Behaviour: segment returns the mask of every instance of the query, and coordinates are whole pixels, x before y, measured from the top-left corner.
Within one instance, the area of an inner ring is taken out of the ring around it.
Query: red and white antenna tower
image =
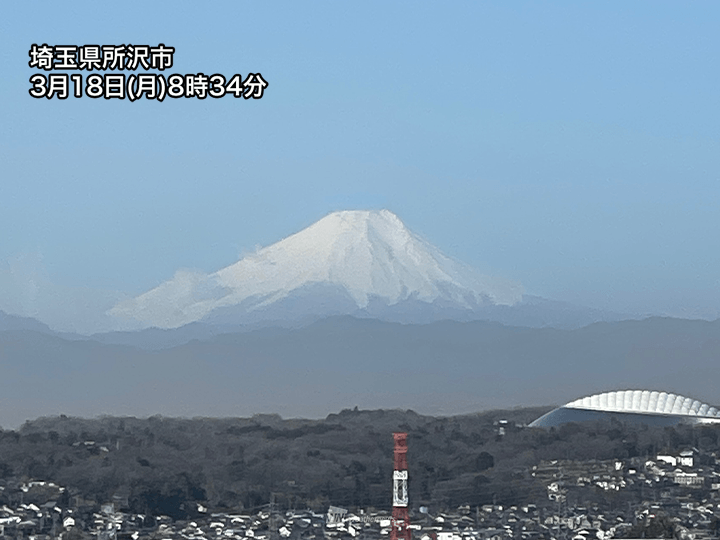
[[[408,501],[408,496],[407,443],[407,433],[393,433],[394,441],[394,460],[393,483],[393,506],[392,519],[391,540],[411,540],[411,532],[409,528]]]

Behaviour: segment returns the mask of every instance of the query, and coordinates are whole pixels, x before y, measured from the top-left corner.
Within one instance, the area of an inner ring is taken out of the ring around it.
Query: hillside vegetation
[[[659,451],[693,446],[709,451],[719,448],[720,429],[711,427],[641,428],[612,424],[571,424],[550,431],[522,427],[547,410],[535,408],[436,418],[401,410],[346,410],[322,420],[284,420],[272,414],[240,419],[182,419],[155,417],[145,419],[110,417],[90,420],[64,417],[42,418],[25,424],[20,430],[0,432],[0,477],[7,484],[34,479],[51,481],[68,488],[65,497],[79,496],[90,504],[116,500],[134,512],[185,518],[201,503],[212,508],[255,509],[273,500],[285,509],[311,507],[324,512],[329,504],[350,507],[386,509],[391,505],[390,492],[393,446],[392,431],[409,432],[410,498],[414,507],[425,505],[438,509],[465,504],[512,504],[547,501],[545,487],[528,472],[534,464],[551,459],[600,460],[649,455]]]

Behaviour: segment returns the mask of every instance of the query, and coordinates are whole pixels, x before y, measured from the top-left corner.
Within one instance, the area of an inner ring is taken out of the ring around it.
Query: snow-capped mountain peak
[[[444,305],[464,310],[472,310],[488,304],[513,305],[522,299],[522,287],[506,280],[481,275],[473,269],[444,255],[433,246],[407,229],[400,219],[388,210],[374,211],[341,211],[332,213],[303,230],[241,259],[236,263],[209,275],[180,271],[171,280],[136,298],[115,307],[112,314],[141,320],[152,326],[171,328],[206,318],[216,312],[231,311],[238,320],[249,314],[262,318],[262,312],[292,301],[292,316],[318,315],[350,312],[367,309],[371,302],[379,303],[389,308],[407,301]]]

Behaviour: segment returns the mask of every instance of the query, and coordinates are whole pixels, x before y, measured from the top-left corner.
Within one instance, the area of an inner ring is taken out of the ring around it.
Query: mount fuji
[[[303,230],[241,259],[236,263],[211,274],[181,270],[171,279],[144,294],[116,305],[109,313],[113,316],[132,319],[150,327],[175,328],[194,322],[222,325],[249,324],[264,321],[311,320],[334,315],[351,315],[403,322],[425,322],[445,318],[465,320],[477,319],[489,309],[515,306],[523,301],[523,290],[520,284],[501,278],[483,275],[473,268],[447,256],[408,229],[396,215],[387,210],[374,211],[342,211],[332,213]]]

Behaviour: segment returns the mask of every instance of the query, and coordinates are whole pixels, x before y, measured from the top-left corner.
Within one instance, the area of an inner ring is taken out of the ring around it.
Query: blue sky
[[[529,293],[617,311],[711,317],[720,316],[720,32],[720,5],[715,2],[369,2],[151,2],[18,2],[5,6],[0,28],[0,309],[32,315],[39,310],[33,286],[88,297],[99,291],[144,292],[185,267],[212,272],[237,260],[243,253],[274,242],[339,209],[389,208],[411,228],[451,255],[477,267],[521,282]],[[165,44],[176,48],[172,73],[261,73],[270,84],[262,100],[105,101],[88,99],[31,99],[28,49],[31,44]]]

